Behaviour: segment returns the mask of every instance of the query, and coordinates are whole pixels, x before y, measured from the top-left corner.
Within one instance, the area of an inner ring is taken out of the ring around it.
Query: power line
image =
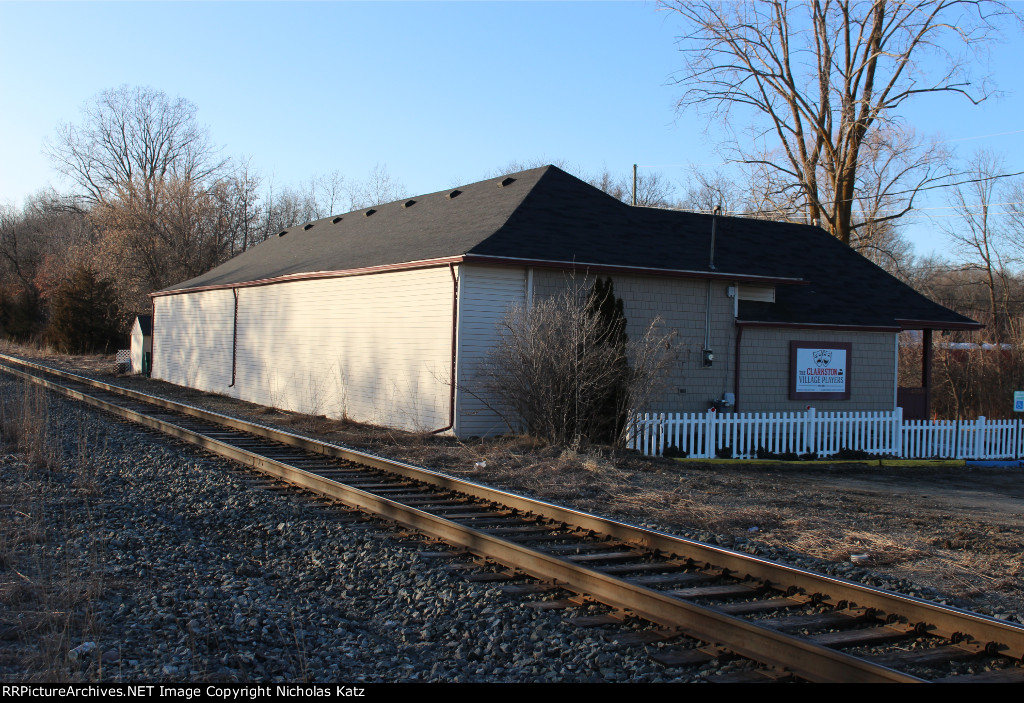
[[[1011,135],[1020,133],[1024,133],[1024,129],[1019,130],[1015,130],[1007,132],[997,133],[952,139],[945,141],[949,143],[979,139],[993,137]]]

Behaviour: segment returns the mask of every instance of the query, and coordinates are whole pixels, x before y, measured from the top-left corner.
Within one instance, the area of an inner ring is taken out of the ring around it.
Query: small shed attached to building
[[[497,342],[499,325],[509,308],[564,289],[572,277],[612,277],[616,295],[624,299],[628,335],[639,334],[655,316],[678,333],[676,355],[664,392],[647,411],[703,411],[713,404],[740,411],[837,410],[892,410],[896,402],[898,333],[905,329],[969,329],[978,324],[931,301],[815,226],[629,206],[555,167],[548,166],[294,226],[203,275],[153,294],[153,377],[278,408],[408,429],[471,436],[509,431],[477,383],[478,369]]]
[[[129,373],[136,374],[148,374],[150,370],[152,347],[152,315],[138,315],[132,325],[130,336],[130,364]]]

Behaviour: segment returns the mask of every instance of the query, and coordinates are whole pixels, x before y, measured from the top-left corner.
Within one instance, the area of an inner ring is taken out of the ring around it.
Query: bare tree
[[[675,191],[674,185],[661,172],[644,170],[636,172],[635,205],[645,207],[669,207]],[[633,184],[630,176],[625,190],[627,194],[626,201],[633,202]]]
[[[712,213],[717,207],[721,208],[723,214],[746,214],[746,201],[740,185],[734,180],[719,171],[706,171],[694,168],[686,184],[684,197],[679,201],[679,207],[685,210],[703,213]]]
[[[639,336],[617,343],[600,343],[610,336],[605,319],[588,295],[586,283],[573,280],[561,293],[536,300],[530,307],[517,306],[510,309],[499,328],[499,340],[478,375],[478,381],[488,397],[498,399],[491,407],[501,414],[510,427],[557,444],[578,448],[582,442],[591,441],[608,422],[605,410],[607,398],[614,396],[616,405],[612,413],[617,417],[644,406],[659,388],[672,357],[671,345],[674,334],[660,329],[660,320],[652,320]],[[623,433],[615,441],[625,441]]]
[[[80,210],[86,213],[102,239],[93,253],[93,268],[117,281],[119,302],[126,312],[146,310],[148,292],[199,274],[221,262],[234,251],[238,226],[248,227],[254,219],[252,209],[257,179],[244,164],[238,173],[229,173],[203,127],[196,121],[196,107],[184,98],[171,99],[164,92],[149,88],[124,86],[103,92],[84,107],[80,123],[60,125],[56,138],[46,148],[55,166],[77,185]]]
[[[352,210],[371,207],[400,199],[403,195],[405,186],[391,176],[386,167],[377,164],[364,181],[353,185],[349,191]]]
[[[963,259],[963,269],[981,272],[988,299],[989,328],[997,342],[1002,342],[1006,336],[1008,324],[1008,308],[1007,301],[1010,287],[1008,281],[1007,240],[997,220],[999,213],[996,207],[998,187],[997,175],[1002,169],[1002,160],[990,152],[980,151],[973,156],[966,170],[970,180],[953,188],[949,194],[949,203],[957,217],[952,223],[942,227]]]
[[[635,185],[635,205],[642,207],[655,207],[666,208],[671,206],[675,193],[675,186],[663,173],[642,168],[637,171]],[[589,184],[626,203],[634,204],[634,180],[632,171],[625,175],[615,176],[606,168],[595,177],[585,179]]]
[[[929,93],[959,94],[976,103],[990,95],[985,87],[969,80],[967,56],[991,38],[1001,14],[1011,14],[1003,3],[967,0],[919,0],[915,2],[891,2],[887,0],[837,1],[692,2],[682,0],[665,4],[683,17],[688,29],[680,44],[688,59],[679,81],[685,89],[678,108],[697,107],[726,125],[743,113],[756,121],[751,133],[729,145],[730,159],[761,167],[796,200],[807,222],[819,222],[843,243],[852,244],[857,223],[854,209],[862,179],[862,165],[872,131],[884,127],[892,134],[900,134],[898,111],[905,101]],[[882,192],[890,207],[899,196],[911,196],[932,174],[907,191],[891,180]],[[914,165],[920,150],[911,149],[900,154],[903,166]],[[928,65],[920,60],[928,53]]]
[[[252,170],[248,159],[240,160],[229,176],[219,182],[212,192],[218,203],[218,208],[222,213],[225,227],[229,237],[227,256],[231,257],[262,241],[266,237],[261,237],[260,226],[265,208],[258,193],[263,178]]]
[[[330,173],[321,175],[312,180],[312,194],[315,205],[315,220],[340,213],[344,209],[343,200],[346,194],[345,179],[337,169]]]
[[[144,202],[157,198],[156,188],[167,178],[202,184],[227,163],[218,157],[205,129],[196,122],[196,106],[183,98],[170,99],[164,92],[150,88],[122,86],[102,93],[84,107],[80,124],[64,124],[59,127],[56,139],[48,144],[45,149],[57,169],[76,183],[85,199],[91,204],[104,203],[119,196],[128,185],[136,190]]]

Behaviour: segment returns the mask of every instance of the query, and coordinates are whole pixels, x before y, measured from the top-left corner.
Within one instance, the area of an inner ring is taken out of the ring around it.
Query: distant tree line
[[[122,345],[134,315],[150,311],[149,293],[199,275],[294,224],[401,198],[403,186],[379,166],[364,180],[348,180],[337,171],[314,177],[296,187],[278,187],[256,172],[247,160],[224,159],[196,118],[196,106],[184,99],[172,99],[157,89],[123,87],[101,93],[85,107],[79,123],[62,125],[45,148],[55,167],[75,185],[72,193],[40,192],[19,207],[0,204],[0,335],[12,340],[45,342],[67,351],[109,351]]]
[[[278,186],[257,173],[246,159],[225,159],[197,121],[195,105],[149,88],[124,87],[103,92],[85,107],[79,122],[60,126],[46,149],[55,167],[75,185],[71,192],[46,191],[29,198],[22,206],[0,205],[0,337],[46,343],[65,351],[109,351],[123,344],[133,317],[152,308],[147,294],[205,272],[294,224],[401,198],[405,188],[379,166],[363,180],[348,179],[338,171],[313,177],[298,186]],[[870,139],[864,142],[857,193],[866,199],[853,211],[849,245],[932,299],[985,324],[983,331],[939,336],[936,341],[936,394],[932,410],[941,416],[1004,415],[1010,390],[1024,390],[1024,287],[1024,180],[1007,176],[1008,169],[992,154],[979,152],[964,160],[942,153],[947,195],[936,229],[943,231],[951,259],[916,259],[903,234],[906,218],[888,217],[906,204],[870,196],[894,164],[891,139],[874,151]],[[719,206],[726,215],[806,222],[807,208],[765,168],[749,164],[732,173],[694,170],[679,182],[654,169],[639,168],[635,183],[636,205],[708,212]],[[625,203],[634,201],[633,170],[605,171],[580,177]],[[919,352],[907,338],[901,375],[910,386],[919,375]],[[495,172],[503,174],[543,164],[519,161]],[[941,167],[929,160],[929,174]],[[998,353],[979,345],[997,344]]]

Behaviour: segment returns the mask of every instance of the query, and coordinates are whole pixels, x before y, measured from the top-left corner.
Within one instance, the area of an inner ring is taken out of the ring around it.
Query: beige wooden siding
[[[151,351],[151,337],[143,335],[141,326],[136,318],[132,327],[130,337],[130,373],[137,374],[142,372],[144,359],[144,354]]]
[[[746,327],[743,333],[741,353],[742,362],[739,400],[740,412],[802,411],[811,404],[819,411],[886,411],[894,409],[895,368],[894,363],[897,335],[889,332],[858,332],[816,331],[812,329]],[[847,400],[789,400],[790,366],[790,340],[818,342],[847,342],[851,344],[850,369],[851,397]]]
[[[179,372],[166,380],[293,411],[359,421],[417,431],[433,430],[448,424],[452,325],[452,280],[448,267],[309,281],[299,281],[239,289],[236,387],[228,388],[231,381],[231,344],[233,301],[231,291],[187,294],[158,298],[157,309],[164,305],[207,310],[207,317],[193,314],[183,326],[197,331],[192,335],[180,333],[171,340],[159,330],[158,354],[172,354],[184,360],[178,366],[200,365],[209,369],[201,375]]]
[[[175,384],[218,393],[225,393],[227,385],[231,383],[231,361],[233,306],[233,296],[231,290],[218,290],[182,295],[156,297],[153,325],[153,377]]]
[[[493,409],[498,402],[484,390],[477,375],[478,370],[497,341],[501,322],[511,306],[525,304],[526,269],[476,266],[463,266],[460,270],[459,354],[458,360],[459,394],[457,406],[456,434],[461,437],[494,435],[508,432],[508,426]]]

